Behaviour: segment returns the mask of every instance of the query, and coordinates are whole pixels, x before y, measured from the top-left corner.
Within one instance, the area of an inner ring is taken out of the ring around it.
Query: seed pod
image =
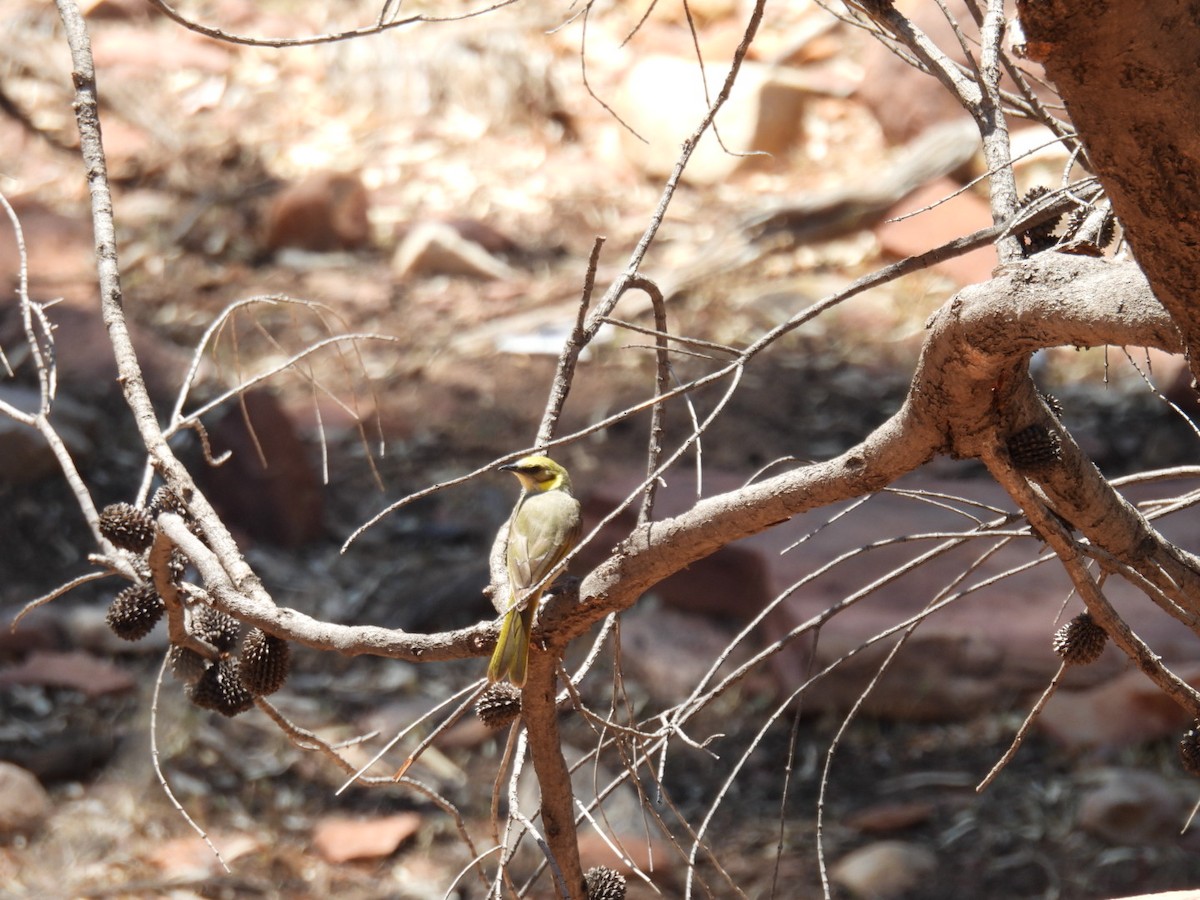
[[[585,882],[588,900],[624,900],[626,893],[626,881],[625,877],[613,869],[601,866],[596,866],[588,870],[585,875]]]
[[[193,703],[203,708],[214,710],[228,717],[233,717],[251,708],[255,702],[253,696],[242,687],[238,678],[236,663],[226,658],[210,666],[197,682],[188,688],[188,694]]]
[[[142,553],[150,547],[155,535],[156,527],[153,519],[147,510],[125,503],[116,503],[105,507],[100,513],[98,522],[100,533],[116,547],[136,553]]]
[[[1039,469],[1058,462],[1061,457],[1061,438],[1057,433],[1040,424],[1034,424],[1007,438],[1007,447],[1014,467],[1018,469]]]
[[[168,559],[167,569],[169,578],[173,584],[178,585],[181,583],[188,564],[188,559],[181,551],[176,548],[172,550]]]
[[[1024,231],[1020,236],[1025,256],[1029,256],[1048,249],[1054,246],[1058,240],[1054,233],[1060,224],[1063,215],[1059,214],[1043,223],[1031,227]],[[1019,202],[1019,209],[1025,209],[1050,193],[1048,188],[1039,185],[1029,189]]]
[[[1183,769],[1193,776],[1200,776],[1200,719],[1185,733],[1179,744],[1179,754]]]
[[[1069,665],[1087,665],[1097,660],[1105,648],[1108,634],[1094,621],[1089,613],[1083,612],[1064,625],[1056,633],[1053,640],[1053,650]]]
[[[187,647],[177,646],[172,646],[169,652],[169,665],[176,678],[188,684],[193,684],[201,678],[206,670],[208,663],[199,653]]]
[[[521,690],[512,684],[507,682],[497,682],[492,684],[485,690],[476,703],[476,715],[489,729],[498,730],[508,726],[519,716],[521,708]]]
[[[1062,403],[1057,397],[1049,393],[1038,391],[1039,395],[1042,400],[1050,410],[1057,420],[1061,421],[1064,410]]]
[[[206,641],[222,653],[230,651],[236,643],[240,630],[240,624],[236,619],[217,609],[206,606],[201,606],[193,612],[191,619],[191,633]]]
[[[257,696],[267,696],[279,690],[285,682],[290,671],[290,648],[286,641],[255,628],[249,631],[243,641],[238,664],[238,674],[242,687],[251,694]]]
[[[150,585],[133,585],[120,591],[110,605],[106,617],[107,624],[118,637],[128,641],[137,641],[148,635],[165,611],[165,606],[161,598]]]
[[[170,512],[186,517],[188,513],[186,507],[180,498],[172,490],[164,485],[156,489],[148,505],[152,515],[156,517],[163,512]]]

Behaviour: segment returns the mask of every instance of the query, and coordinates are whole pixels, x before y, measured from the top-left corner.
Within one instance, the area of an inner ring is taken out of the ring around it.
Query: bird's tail
[[[488,668],[488,682],[496,682],[507,676],[516,687],[522,687],[526,681],[531,626],[535,604],[530,602],[524,610],[512,609],[506,614],[496,646]]]

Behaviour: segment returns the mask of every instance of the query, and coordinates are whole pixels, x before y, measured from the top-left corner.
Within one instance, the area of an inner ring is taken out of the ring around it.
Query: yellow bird
[[[578,543],[581,532],[581,504],[572,496],[570,476],[562,466],[545,456],[533,455],[501,468],[514,474],[521,483],[522,491],[509,521],[506,562],[509,585],[508,604],[498,641],[488,668],[488,680],[493,683],[507,676],[514,685],[522,687],[526,679],[531,629],[541,595],[564,558]]]

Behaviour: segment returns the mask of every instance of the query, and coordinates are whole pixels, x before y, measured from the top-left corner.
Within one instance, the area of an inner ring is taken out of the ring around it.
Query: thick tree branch
[[[1181,347],[1178,333],[1135,265],[1048,252],[1027,262],[1003,266],[997,279],[964,290],[930,319],[930,334],[908,397],[901,410],[857,447],[832,460],[807,466],[726,495],[705,499],[684,515],[641,527],[583,582],[577,608],[565,597],[552,598],[542,617],[542,627],[558,641],[581,634],[600,614],[627,608],[651,585],[728,543],[761,531],[803,512],[877,490],[941,452],[976,459],[994,453],[997,418],[1008,435],[1050,415],[1034,393],[1027,371],[1028,356],[1038,349],[1052,346],[1147,345],[1173,351]],[[1118,495],[1071,441],[1067,440],[1062,465],[1038,477],[1054,509],[1092,542],[1140,572],[1184,609],[1196,611],[1187,596],[1200,596],[1200,574],[1194,561],[1161,538],[1131,505]]]

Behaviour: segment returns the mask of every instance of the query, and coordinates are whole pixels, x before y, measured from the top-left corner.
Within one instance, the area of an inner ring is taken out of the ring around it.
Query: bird
[[[546,456],[531,455],[499,468],[513,473],[520,481],[522,490],[508,522],[506,560],[509,594],[499,638],[488,668],[488,682],[497,682],[506,677],[517,687],[522,687],[526,680],[531,629],[540,597],[565,557],[579,542],[582,525],[580,502],[573,496],[570,476],[565,468]]]

